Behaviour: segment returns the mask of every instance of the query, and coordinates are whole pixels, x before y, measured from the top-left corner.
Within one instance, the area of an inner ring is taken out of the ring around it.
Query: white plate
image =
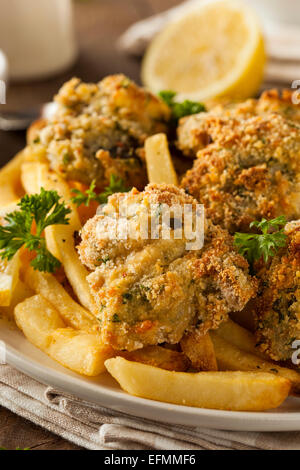
[[[167,404],[131,396],[120,390],[119,386],[107,373],[93,379],[84,378],[62,367],[29,343],[19,331],[0,320],[0,339],[6,343],[7,349],[7,362],[19,370],[43,383],[50,385],[68,393],[73,394],[87,401],[132,415],[168,423],[219,429],[247,431],[300,431],[300,399],[290,398],[277,410],[269,412],[234,412],[203,409]]]

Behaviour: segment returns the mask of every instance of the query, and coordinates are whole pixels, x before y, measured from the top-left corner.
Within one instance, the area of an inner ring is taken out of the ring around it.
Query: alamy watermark
[[[107,239],[112,240],[159,240],[185,240],[186,244],[186,250],[200,250],[204,244],[204,227],[205,223],[204,210],[204,206],[200,204],[186,204],[182,205],[178,204],[173,205],[163,204],[152,204],[146,205],[142,203],[130,204],[125,203],[120,205],[117,212],[107,212],[105,205],[98,209],[98,214],[102,216],[98,222],[96,228],[97,240]]]
[[[292,355],[291,360],[293,364],[298,366],[300,363],[300,340],[294,340],[291,346],[292,349],[295,349],[294,353]]]

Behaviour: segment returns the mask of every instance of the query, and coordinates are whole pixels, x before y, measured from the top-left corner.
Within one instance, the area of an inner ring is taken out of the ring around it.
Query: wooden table
[[[87,81],[97,81],[106,75],[121,72],[127,74],[135,80],[139,80],[140,65],[138,61],[127,57],[116,50],[115,43],[120,34],[133,22],[180,3],[180,0],[76,0],[75,5],[75,21],[80,52],[78,60],[73,69],[62,75],[53,79],[41,82],[11,85],[8,91],[6,107],[10,109],[21,109],[29,106],[38,105],[51,99],[63,82],[75,75]],[[0,407],[0,446],[8,449],[25,448],[44,450],[54,449],[75,450],[80,448],[44,430]],[[0,132],[0,166],[10,159],[16,152],[25,146],[25,132],[14,132],[8,133]]]

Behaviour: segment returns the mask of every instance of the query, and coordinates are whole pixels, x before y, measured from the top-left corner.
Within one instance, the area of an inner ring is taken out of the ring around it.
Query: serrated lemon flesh
[[[19,273],[20,260],[19,259],[19,252],[9,261],[5,260],[0,260],[0,307],[6,307],[10,306],[15,288],[18,281]]]
[[[145,85],[156,93],[162,90],[174,90],[179,94],[177,99],[205,100],[222,96],[245,99],[256,93],[262,83],[265,61],[265,52],[263,38],[258,20],[251,9],[234,0],[217,0],[213,2],[201,4],[195,9],[188,11],[186,15],[168,25],[154,40],[150,46],[144,58],[142,69],[142,78]]]

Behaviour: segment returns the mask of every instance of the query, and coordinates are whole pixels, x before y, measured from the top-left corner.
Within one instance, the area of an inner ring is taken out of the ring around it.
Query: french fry
[[[37,347],[46,352],[52,342],[52,334],[56,329],[65,327],[64,323],[59,314],[48,301],[39,295],[36,295],[15,306],[15,319],[17,326],[21,329],[28,340]]]
[[[106,360],[114,355],[114,351],[109,347],[101,344],[100,337],[96,334],[90,334],[74,330],[70,328],[66,328],[62,329],[58,329],[52,333],[52,341],[49,347],[48,352],[49,356],[51,357],[62,365],[80,374],[87,376],[97,376],[106,370],[104,364]]]
[[[41,118],[33,122],[27,130],[26,141],[27,139],[27,144],[32,144],[38,137],[39,139],[39,133],[47,124],[47,120],[43,118]]]
[[[34,291],[28,286],[20,280],[18,280],[15,288],[13,294],[12,299],[9,306],[5,307],[0,307],[0,314],[6,317],[7,318],[13,318],[14,314],[14,310],[17,305],[22,302],[26,299],[33,296],[34,295]]]
[[[32,267],[28,267],[25,272],[25,281],[31,289],[40,294],[52,304],[58,311],[66,324],[78,330],[83,330],[88,332],[97,330],[99,328],[99,324],[94,316],[71,298],[70,296],[59,282],[50,274],[46,273],[42,273],[33,269]]]
[[[5,216],[10,213],[15,211],[18,210],[18,204],[19,200],[18,199],[3,206],[0,206],[0,224],[3,225],[5,221]]]
[[[262,411],[278,407],[288,396],[290,389],[290,384],[289,380],[266,373],[258,372],[200,372],[196,373],[172,372],[136,362],[132,362],[120,357],[106,360],[105,365],[110,374],[118,381],[123,390],[135,396],[181,405],[213,409],[240,411]]]
[[[178,185],[178,180],[177,176],[172,160],[169,150],[167,138],[165,134],[161,133],[162,134],[157,134],[146,139],[145,144],[145,148],[147,168],[148,176],[150,183],[155,183],[160,184],[162,183]]]
[[[23,152],[20,152],[7,164],[0,170],[0,185],[1,189],[0,194],[0,206],[4,206],[13,202],[17,200],[23,193],[21,182],[21,167],[24,157]]]
[[[30,195],[39,193],[41,189],[41,174],[43,170],[48,168],[48,164],[39,163],[32,161],[27,161],[22,164],[21,171],[21,178],[23,186],[25,189],[26,193]],[[45,236],[46,240],[47,248],[51,253],[55,257],[60,261],[62,261],[60,252],[57,245],[53,232],[50,227],[47,227],[45,231]]]
[[[29,181],[34,180],[38,181],[39,190],[42,186],[46,190],[56,190],[61,196],[71,209],[71,214],[69,216],[69,225],[56,225],[47,227],[45,231],[46,241],[49,251],[61,261],[63,265],[68,279],[81,304],[88,310],[93,311],[94,304],[86,278],[88,273],[80,261],[74,246],[74,233],[81,229],[80,221],[76,207],[72,203],[70,189],[66,181],[57,175],[51,172],[47,163],[39,163],[35,162],[32,164],[27,163],[21,168],[24,174],[23,179]]]
[[[189,359],[193,368],[198,371],[216,371],[218,370],[216,357],[213,344],[209,334],[203,335],[196,332],[191,332],[193,333],[186,334],[182,339],[180,343],[183,352]]]
[[[225,371],[258,371],[270,373],[278,377],[282,377],[290,381],[292,385],[291,393],[299,395],[300,391],[300,374],[293,370],[287,368],[281,367],[274,363],[267,361],[247,352],[243,351],[235,346],[226,341],[214,332],[211,332],[211,335],[215,350],[219,369]]]
[[[57,244],[66,275],[74,291],[80,302],[85,308],[91,312],[95,310],[94,302],[91,295],[89,286],[86,279],[88,274],[86,269],[81,262],[74,246],[74,233],[77,231],[74,226],[66,226],[58,225],[49,227],[51,235]]]
[[[128,360],[142,363],[167,370],[174,371],[185,371],[189,369],[190,362],[185,355],[179,352],[168,349],[158,346],[150,346],[134,351],[128,352],[124,351],[116,353]]]
[[[249,353],[260,357],[266,360],[266,357],[259,350],[256,346],[256,341],[254,335],[250,332],[236,323],[231,320],[227,320],[227,321],[220,324],[217,330],[215,330],[215,334],[242,350]]]
[[[27,339],[33,344],[59,363],[77,373],[88,376],[96,376],[105,371],[104,361],[113,355],[113,350],[110,348],[101,344],[99,335],[75,330],[71,328],[66,328],[64,323],[60,316],[59,312],[45,299],[40,295],[36,295],[17,305],[15,309],[15,318],[17,325],[23,332]]]
[[[28,162],[26,161],[22,164],[21,169],[21,181],[26,193],[30,195],[39,193],[41,188],[40,185],[38,175],[38,171],[40,167],[41,164],[40,164],[36,162]]]
[[[0,180],[1,189],[0,196],[0,205],[2,206],[15,201],[18,197],[15,191],[14,190],[13,186],[9,181],[4,183],[3,181],[3,184]]]

